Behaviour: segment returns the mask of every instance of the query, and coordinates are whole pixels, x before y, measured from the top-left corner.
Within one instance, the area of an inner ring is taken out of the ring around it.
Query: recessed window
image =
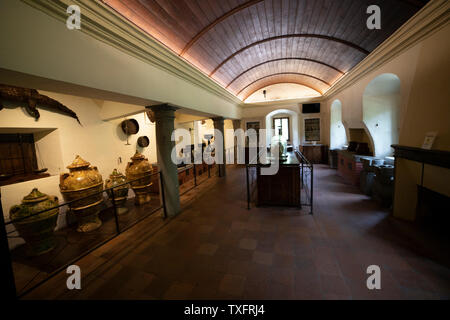
[[[275,135],[278,135],[279,133],[280,128],[281,130],[281,135],[288,141],[290,141],[290,128],[289,117],[281,117],[279,118],[274,118],[273,121],[273,127],[275,131]]]
[[[26,181],[49,176],[49,174],[40,172],[37,161],[34,136],[33,134],[20,133],[16,134],[0,134],[0,186]]]

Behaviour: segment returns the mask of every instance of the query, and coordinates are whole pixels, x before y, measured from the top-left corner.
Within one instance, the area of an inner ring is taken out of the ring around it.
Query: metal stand
[[[118,235],[119,234],[121,233],[119,224],[117,208],[115,200],[114,189],[111,189],[111,196],[113,207],[114,214],[115,218],[115,222]]]

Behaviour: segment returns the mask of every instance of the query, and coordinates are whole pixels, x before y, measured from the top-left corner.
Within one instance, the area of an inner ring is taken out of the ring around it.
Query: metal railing
[[[313,189],[314,167],[299,150],[295,150],[296,155],[300,162],[300,171],[301,169],[300,176],[300,196],[301,206],[310,206],[310,214],[313,214]]]
[[[217,175],[218,168],[216,164],[198,164],[192,163],[194,164],[189,164],[185,165],[182,169],[178,168],[178,175],[186,172],[190,174],[192,168],[192,176],[193,174],[192,183],[189,179],[180,184],[180,196],[181,196],[194,189],[210,178]],[[186,189],[185,185],[190,184],[190,187]],[[208,171],[203,171],[206,165]],[[213,170],[216,169],[216,171]],[[207,177],[206,175],[207,172]]]
[[[247,209],[250,210],[251,208],[251,202],[256,201],[257,193],[257,183],[258,167],[261,166],[259,159],[263,156],[263,153],[267,152],[265,148],[256,153],[258,154],[248,161],[246,161],[246,175],[247,197]],[[249,151],[248,157],[251,156]]]

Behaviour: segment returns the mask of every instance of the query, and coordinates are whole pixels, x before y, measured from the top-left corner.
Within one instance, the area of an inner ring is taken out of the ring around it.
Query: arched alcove
[[[393,151],[390,145],[398,143],[399,130],[398,129],[398,116],[400,101],[400,79],[395,74],[387,73],[378,76],[371,81],[367,86],[363,95],[363,122],[373,141],[374,155],[378,157],[383,157],[392,155]]]
[[[299,146],[298,121],[298,113],[292,110],[286,109],[277,109],[267,114],[265,118],[266,122],[266,140],[267,146],[270,145],[273,134],[272,130],[269,129],[274,128],[272,124],[273,118],[278,117],[288,116],[290,119],[290,128],[291,136],[290,143],[295,146]]]
[[[342,121],[342,104],[340,100],[336,100],[331,104],[330,111],[330,149],[339,149],[343,147],[347,142],[346,130]]]

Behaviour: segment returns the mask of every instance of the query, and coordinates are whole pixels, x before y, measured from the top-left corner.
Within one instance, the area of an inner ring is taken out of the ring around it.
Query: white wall
[[[357,128],[362,128],[366,129],[363,119],[363,97],[365,90],[371,81],[383,74],[388,73],[395,74],[400,79],[401,85],[399,95],[401,96],[401,100],[398,106],[398,117],[397,122],[399,128],[402,128],[408,105],[411,91],[411,87],[415,76],[418,60],[423,44],[419,43],[383,65],[377,69],[367,74],[349,87],[337,93],[332,95],[322,102],[322,111],[327,113],[323,118],[325,126],[323,127],[330,129],[330,116],[331,104],[338,99],[342,104],[342,121],[346,129]],[[325,135],[326,139],[329,140],[330,135]]]
[[[363,97],[363,121],[372,138],[374,146],[374,155],[380,157],[391,156],[393,153],[392,144],[397,144],[399,135],[398,115],[398,111],[400,103],[400,80],[395,74],[384,74],[377,77],[369,83],[365,90]]]
[[[342,122],[342,104],[339,100],[335,100],[331,105],[330,118],[330,149],[339,149],[347,143],[346,131],[344,126]]]

